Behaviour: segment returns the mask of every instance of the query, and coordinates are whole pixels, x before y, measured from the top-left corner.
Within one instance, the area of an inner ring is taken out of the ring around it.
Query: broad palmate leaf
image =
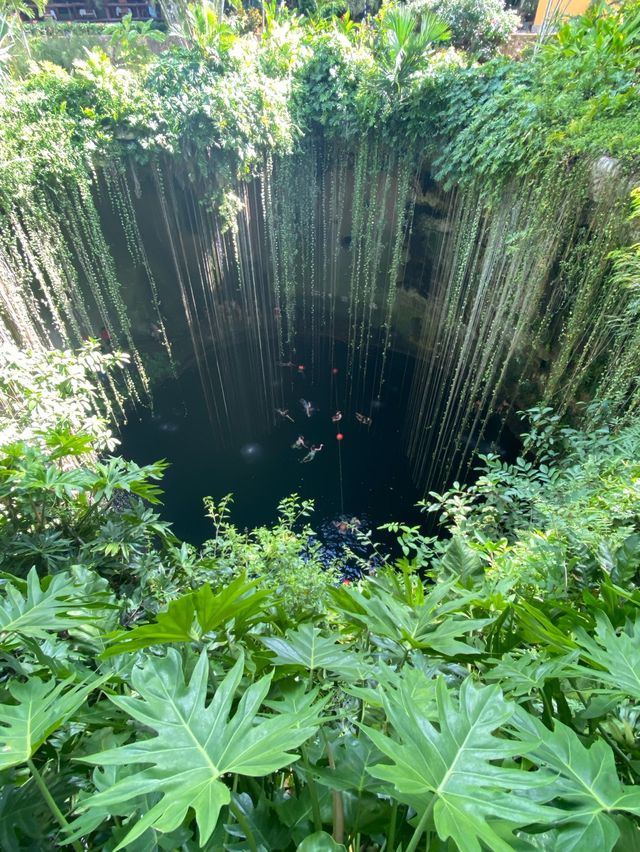
[[[267,592],[256,590],[257,581],[247,581],[246,576],[242,575],[230,582],[227,587],[215,595],[207,584],[195,591],[169,603],[167,611],[158,613],[154,623],[139,626],[130,631],[120,632],[112,637],[112,644],[101,656],[108,657],[145,648],[157,644],[200,641],[205,634],[222,627],[233,620],[236,627],[249,625],[262,616]]]
[[[260,637],[260,641],[276,655],[270,662],[277,666],[290,665],[305,669],[311,672],[318,670],[326,670],[337,673],[348,679],[363,679],[370,667],[366,666],[358,655],[332,638],[323,636],[320,629],[306,622],[294,630],[288,630],[286,638],[276,637]]]
[[[428,650],[447,656],[478,653],[478,648],[459,639],[473,632],[478,631],[493,621],[495,617],[483,619],[471,619],[461,610],[474,597],[469,593],[463,593],[457,588],[453,594],[454,580],[434,585],[425,596],[423,604],[411,606],[397,599],[385,590],[373,587],[365,594],[355,589],[349,589],[349,607],[340,607],[347,617],[365,627],[374,639],[380,637],[402,647],[406,644],[412,648]]]
[[[556,822],[565,824],[559,834],[559,847],[565,852],[581,852],[586,849],[607,852],[613,848],[619,836],[619,829],[612,816],[617,812],[628,812],[640,817],[640,788],[623,785],[618,776],[613,752],[608,744],[600,739],[587,748],[573,730],[556,721],[552,733],[536,718],[519,708],[514,718],[518,726],[519,733],[539,740],[538,744],[529,752],[528,757],[540,766],[547,767],[555,773],[555,779],[545,794],[551,793],[560,803],[562,810]]]
[[[232,703],[243,673],[244,659],[240,658],[221,683],[210,702],[206,704],[209,665],[206,653],[202,653],[187,684],[183,673],[181,657],[175,649],[168,649],[167,656],[147,658],[142,667],[133,670],[132,685],[138,697],[111,697],[115,704],[143,726],[155,732],[154,736],[84,758],[87,762],[99,765],[151,764],[146,768],[117,782],[112,788],[96,794],[84,802],[84,807],[112,807],[152,792],[161,793],[163,797],[132,829],[116,849],[123,848],[150,827],[162,832],[174,831],[183,821],[190,807],[194,811],[200,834],[200,844],[204,845],[216,827],[221,808],[230,802],[230,790],[222,780],[225,774],[264,776],[292,763],[298,757],[290,753],[315,732],[321,721],[320,713],[325,702],[313,701],[317,693],[312,693],[296,714],[283,713],[260,719],[256,718],[270,687],[271,675],[263,677],[244,692],[235,713],[231,715]]]
[[[36,569],[32,568],[28,574],[26,584],[22,581],[9,582],[4,586],[0,602],[0,645],[10,647],[20,642],[20,637],[35,639],[46,639],[50,633],[70,629],[87,619],[88,614],[87,610],[105,606],[109,596],[105,593],[93,592],[89,595],[84,592],[79,579],[65,572],[56,575],[40,583]]]
[[[484,675],[486,680],[498,682],[505,693],[518,697],[528,695],[533,691],[542,689],[548,680],[572,676],[576,674],[575,663],[579,652],[552,657],[540,651],[528,648],[518,653],[511,653],[505,654],[497,660],[496,664],[487,669]],[[489,665],[494,661],[488,660]]]
[[[0,705],[0,770],[26,762],[55,730],[67,721],[79,706],[83,704],[90,692],[106,680],[106,676],[85,684],[71,686],[72,679],[60,682],[54,680],[42,681],[35,677],[24,683],[14,680],[9,683],[8,690],[17,703],[9,705]]]
[[[546,822],[556,811],[517,792],[544,785],[551,776],[541,772],[526,772],[503,767],[500,762],[526,752],[533,744],[495,736],[495,732],[509,722],[515,712],[515,704],[506,701],[497,686],[475,687],[469,677],[462,683],[458,700],[454,698],[443,678],[439,678],[436,687],[436,707],[429,713],[403,696],[403,685],[396,690],[382,688],[384,710],[399,739],[394,739],[363,725],[364,732],[391,761],[392,765],[376,765],[367,769],[371,775],[393,784],[401,801],[405,796],[417,809],[420,820],[431,807],[436,829],[441,839],[452,838],[462,852],[479,852],[482,843],[495,852],[509,852],[513,847],[504,840],[505,824],[511,829],[535,822]]]
[[[601,667],[599,670],[583,666],[578,669],[581,675],[605,684],[617,692],[622,692],[640,702],[640,618],[618,635],[604,613],[596,613],[597,625],[594,638],[581,629],[576,631],[576,638],[581,650],[581,656]]]

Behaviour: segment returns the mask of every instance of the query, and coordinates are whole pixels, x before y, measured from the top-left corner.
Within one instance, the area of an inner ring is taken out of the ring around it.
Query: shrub
[[[411,4],[416,11],[430,10],[446,22],[451,29],[453,44],[466,50],[482,58],[487,58],[509,39],[510,35],[518,28],[519,16],[512,10],[506,9],[504,0],[415,0]]]

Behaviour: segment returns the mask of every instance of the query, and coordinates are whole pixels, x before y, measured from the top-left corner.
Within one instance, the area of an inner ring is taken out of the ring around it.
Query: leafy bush
[[[108,371],[127,362],[128,358],[124,353],[101,353],[98,342],[88,342],[80,352],[54,350],[24,351],[12,344],[5,343],[0,346],[0,447],[19,441],[28,443],[47,442],[52,434],[66,430],[72,433],[84,432],[95,450],[113,449],[117,444],[106,418],[106,400],[96,379],[106,378]]]
[[[593,404],[585,414],[592,427],[588,433],[562,424],[549,408],[538,408],[528,411],[532,431],[523,437],[526,454],[511,465],[492,455],[483,456],[481,475],[473,486],[456,485],[444,495],[432,494],[433,501],[424,503],[427,510],[438,513],[454,534],[463,538],[483,560],[492,576],[524,590],[571,596],[576,587],[591,585],[604,573],[622,586],[637,580],[640,567],[640,524],[638,519],[640,467],[636,462],[640,449],[640,428],[636,423],[622,427],[611,421],[604,406]]]
[[[519,24],[519,17],[514,11],[506,8],[503,0],[413,0],[409,5],[419,13],[430,11],[447,23],[451,30],[453,43],[457,46],[481,58],[488,58],[501,46],[506,43]]]

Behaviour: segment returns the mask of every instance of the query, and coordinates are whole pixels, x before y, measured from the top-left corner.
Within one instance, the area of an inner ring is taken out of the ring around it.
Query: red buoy
[[[304,364],[300,364],[299,366],[298,364],[298,371],[303,371],[305,370],[305,366]]]
[[[344,437],[344,436],[342,433],[338,432],[336,436],[336,438],[338,441],[342,441]]]

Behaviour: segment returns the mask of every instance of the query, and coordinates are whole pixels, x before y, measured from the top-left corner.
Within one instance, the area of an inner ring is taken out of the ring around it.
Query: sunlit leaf
[[[102,656],[107,657],[142,649],[152,645],[200,641],[204,635],[233,621],[237,627],[245,627],[258,619],[262,615],[268,592],[256,590],[257,581],[248,582],[243,575],[234,580],[218,594],[214,594],[208,584],[170,603],[167,610],[158,614],[154,623],[139,626],[128,632],[124,631],[113,636],[110,645]]]
[[[209,665],[206,653],[201,654],[190,680],[186,683],[180,655],[171,647],[164,658],[147,658],[142,667],[134,669],[131,682],[138,697],[111,697],[114,703],[155,735],[123,746],[93,755],[85,760],[102,766],[148,764],[147,768],[119,781],[110,789],[98,793],[84,803],[84,807],[108,807],[126,802],[142,794],[154,792],[163,794],[161,800],[144,815],[117,848],[123,848],[150,827],[164,833],[174,830],[181,824],[190,808],[194,811],[202,845],[210,837],[217,824],[221,808],[230,802],[230,788],[221,780],[228,774],[255,776],[266,775],[298,759],[291,752],[318,729],[322,704],[317,703],[295,717],[285,713],[258,720],[257,715],[270,687],[271,676],[264,677],[246,690],[232,714],[232,704],[243,673],[244,661],[241,657],[219,686],[207,705],[207,689]]]
[[[11,681],[8,687],[10,695],[15,699],[15,704],[0,704],[0,770],[26,762],[38,749],[54,731],[67,721],[93,690],[105,681],[106,676],[95,680],[88,684],[73,686],[71,679],[59,683],[54,680],[44,681],[37,678],[32,678],[26,682]]]
[[[363,730],[376,746],[392,761],[391,765],[376,765],[370,768],[371,775],[391,783],[399,795],[422,799],[422,813],[432,806],[435,827],[442,840],[452,839],[462,852],[478,852],[481,842],[496,852],[507,852],[512,848],[493,823],[507,823],[513,828],[548,819],[553,811],[523,795],[522,791],[544,784],[550,778],[543,774],[505,768],[498,763],[527,751],[527,744],[495,735],[514,716],[515,704],[506,701],[497,686],[475,687],[470,678],[463,682],[458,700],[454,697],[441,677],[436,686],[437,707],[428,716],[419,705],[399,700],[400,696],[384,689],[384,709],[398,740],[364,725]]]

